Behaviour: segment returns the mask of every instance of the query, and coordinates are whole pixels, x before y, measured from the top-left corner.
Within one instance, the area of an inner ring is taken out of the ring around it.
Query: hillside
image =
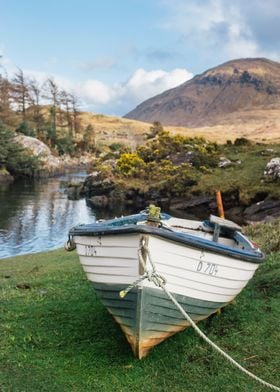
[[[228,129],[230,134],[237,131],[238,136],[256,136],[257,131],[257,139],[266,138],[271,139],[280,138],[280,63],[265,59],[242,59],[231,61],[211,69],[175,88],[154,97],[142,103],[124,117],[148,122],[159,121],[165,125],[182,126],[196,128],[207,137],[207,133],[217,133]],[[215,127],[212,131],[208,127]]]
[[[85,127],[90,124],[93,128],[94,134],[95,132],[96,145],[101,148],[107,145],[114,143],[119,143],[129,145],[133,148],[142,143],[145,139],[145,135],[149,133],[149,129],[151,124],[138,121],[100,114],[94,114],[86,112],[80,112],[80,119],[82,127],[86,128]]]
[[[178,134],[189,137],[200,136],[204,137],[210,141],[216,141],[219,143],[224,143],[229,139],[233,141],[237,138],[244,137],[257,142],[280,142],[280,111],[276,110],[270,110],[268,114],[266,110],[259,110],[254,119],[249,122],[245,122],[241,119],[235,118],[235,123],[228,115],[229,123],[222,125],[198,127],[197,128],[180,126],[164,126],[164,129],[168,131],[173,135]],[[93,127],[97,144],[101,149],[113,143],[119,143],[131,146],[133,149],[145,141],[150,132],[151,123],[113,116],[109,116],[100,114],[94,114],[86,112],[81,112],[81,122],[84,127],[90,123]],[[265,121],[266,116],[268,117]]]

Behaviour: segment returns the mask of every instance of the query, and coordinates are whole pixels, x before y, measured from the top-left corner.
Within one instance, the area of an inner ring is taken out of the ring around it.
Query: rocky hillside
[[[160,121],[165,125],[182,126],[197,128],[221,125],[252,126],[255,131],[261,127],[261,132],[280,130],[280,123],[278,119],[280,114],[280,63],[262,58],[258,59],[243,59],[230,61],[217,67],[213,68],[177,87],[147,100],[128,113],[125,117],[149,122]]]

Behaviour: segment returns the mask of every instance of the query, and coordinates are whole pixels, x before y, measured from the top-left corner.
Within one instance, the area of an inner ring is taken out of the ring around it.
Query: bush
[[[35,131],[29,127],[29,125],[27,121],[23,121],[16,130],[16,132],[24,134],[26,136],[28,136],[35,137],[36,135]]]
[[[150,139],[155,137],[160,133],[164,131],[162,124],[158,121],[154,121],[156,122],[153,122],[153,124],[150,128],[150,132],[151,133],[147,134],[147,139]]]
[[[64,137],[57,140],[56,144],[56,148],[60,156],[61,155],[67,154],[72,155],[75,151],[75,146],[72,139],[68,137]]]
[[[113,144],[109,145],[110,150],[113,152],[120,151],[122,149],[123,145],[124,144],[119,143],[115,142],[117,143],[111,143]]]
[[[9,130],[4,124],[0,122],[0,166],[6,168],[11,174],[18,175],[35,176],[39,168],[39,162],[38,158],[34,156],[26,149],[20,146],[15,140],[15,133]]]
[[[243,137],[239,138],[238,138],[234,141],[234,145],[237,146],[246,146],[251,145],[250,139],[249,141],[247,138]]]
[[[199,169],[202,167],[205,168],[213,168],[218,166],[218,164],[219,160],[217,156],[208,154],[207,153],[197,152],[193,155],[192,162],[193,166]]]
[[[140,175],[141,177],[141,173],[145,168],[145,162],[135,153],[126,153],[121,155],[117,162],[117,167],[116,165],[117,172],[126,177]]]
[[[185,153],[189,151],[197,151],[203,153],[214,153],[217,149],[217,143],[207,143],[204,138],[191,138],[180,135],[175,135],[173,136],[168,132],[164,130],[158,133],[157,137],[146,144],[138,147],[136,151],[137,153],[146,163],[154,161],[159,162],[164,159],[168,159],[170,155],[180,153]]]

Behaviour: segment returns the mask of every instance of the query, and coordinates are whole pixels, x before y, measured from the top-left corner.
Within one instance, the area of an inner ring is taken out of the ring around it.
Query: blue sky
[[[278,0],[250,0],[245,1],[213,0],[80,0],[20,0],[0,1],[1,18],[0,29],[0,49],[2,69],[11,76],[17,67],[21,68],[28,77],[35,77],[42,83],[47,76],[52,76],[62,87],[75,92],[81,99],[81,108],[100,113],[123,115],[144,100],[165,90],[176,86],[209,68],[234,58],[249,57],[266,57],[276,60],[280,59],[280,4]]]

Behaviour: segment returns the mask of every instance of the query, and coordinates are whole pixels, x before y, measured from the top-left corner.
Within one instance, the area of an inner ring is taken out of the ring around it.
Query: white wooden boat
[[[158,273],[166,278],[166,287],[173,295],[195,322],[206,318],[231,302],[245,286],[265,257],[263,253],[241,233],[239,226],[227,220],[211,216],[209,221],[200,222],[174,218],[162,213],[160,224],[151,224],[147,212],[92,224],[76,226],[69,233],[68,249],[76,247],[83,268],[100,299],[121,327],[137,358],[145,357],[151,348],[175,333],[186,328],[189,324],[162,290],[147,279],[143,280],[122,299],[119,293],[145,274],[140,259],[144,260],[146,272],[152,269],[147,256],[147,248]]]

